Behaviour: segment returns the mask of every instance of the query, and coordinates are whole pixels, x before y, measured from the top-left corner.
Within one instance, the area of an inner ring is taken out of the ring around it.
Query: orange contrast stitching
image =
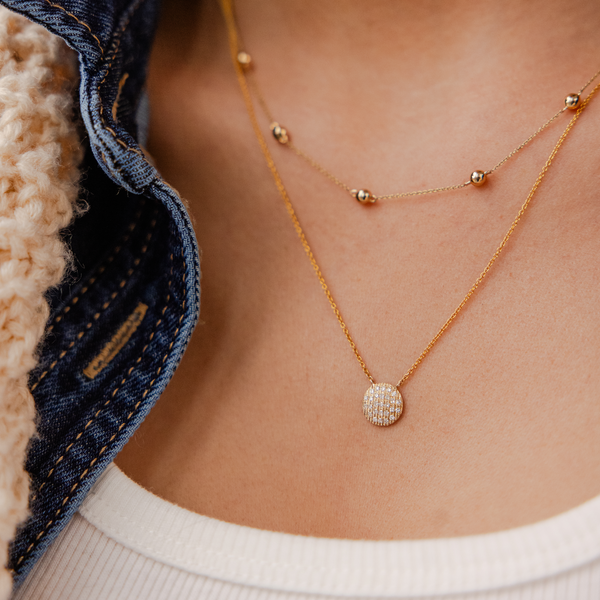
[[[126,82],[129,77],[129,73],[125,73],[121,78],[119,82],[117,94],[115,101],[112,108],[112,116],[114,121],[117,122],[117,115],[119,103],[123,88]]]
[[[33,392],[44,378],[53,370],[58,363],[79,340],[84,336],[86,331],[90,330],[94,322],[100,317],[101,313],[107,309],[111,303],[118,295],[118,290],[111,294],[109,299],[102,306],[101,311],[95,313],[91,321],[86,324],[85,328],[78,333],[76,337],[50,366],[46,371],[44,371],[30,389]],[[146,242],[141,250],[141,255],[145,254],[148,248],[148,244],[152,237],[157,220],[156,215],[151,224],[151,229],[146,238]],[[130,268],[127,272],[127,277],[119,282],[119,290],[124,288],[128,280],[135,271],[135,268]],[[139,256],[134,262],[134,267],[138,266],[140,262]],[[73,299],[71,304],[76,304],[82,294],[80,296]]]
[[[146,202],[144,198],[141,203],[140,210],[137,211],[132,222],[128,227],[126,232],[121,239],[118,245],[114,248],[113,252],[97,270],[98,275],[101,275],[106,269],[106,267],[112,263],[121,250],[123,245],[128,241],[131,234],[137,226],[142,212],[142,209]],[[56,323],[60,322],[64,316],[64,314],[69,312],[72,304],[76,304],[82,295],[83,296],[95,282],[97,280],[97,276],[93,276],[75,297],[71,299],[67,305],[63,309],[53,320],[47,329],[46,333],[50,333],[53,329]]]
[[[129,16],[122,26],[116,38],[116,43],[112,52],[111,58],[104,76],[97,87],[97,93],[100,98],[100,88],[105,83],[121,43],[123,33],[131,21],[137,10],[145,0],[137,0],[136,4],[132,8]],[[110,132],[116,141],[123,147],[143,157],[144,155],[139,149],[131,147],[118,137],[115,131],[111,128],[107,126],[104,120],[104,113],[102,101],[100,102],[100,116],[103,122],[105,129]],[[119,96],[118,94],[116,102],[118,100]]]
[[[185,287],[186,275],[184,270],[182,278],[184,298],[182,304],[182,313],[178,322],[178,326],[173,334],[173,338],[153,378],[132,411],[128,414],[125,420],[119,427],[117,431],[109,440],[108,444],[101,448],[97,457],[92,460],[88,466],[81,474],[78,481],[73,485],[52,518],[16,562],[17,566],[21,563],[47,531],[59,515],[85,476],[107,449],[109,445],[132,417],[148,394],[161,371],[164,364],[170,353],[180,329],[185,312],[186,300],[186,291]],[[170,291],[173,269],[173,253],[170,257],[171,263],[170,278],[168,284],[168,292],[164,307],[159,318],[156,323],[148,341],[152,340],[165,312],[171,297]],[[56,467],[64,458],[75,442],[72,442],[65,450],[63,454],[57,461],[38,490],[38,494],[46,483]],[[103,408],[110,404],[116,393],[125,382],[133,370],[132,365],[126,376],[112,393],[103,406]],[[75,441],[79,439],[103,409],[101,407],[86,425],[83,431],[78,434]],[[138,364],[149,345],[148,343],[144,347],[136,362]],[[183,247],[181,253],[183,258]]]
[[[68,11],[62,6],[53,3],[49,0],[45,0],[51,7],[59,9],[72,18],[78,23],[82,25],[87,28],[90,33],[97,43],[100,50],[102,56],[104,56],[104,50],[99,39],[92,31],[92,30],[88,24],[80,20],[77,16],[72,13]]]

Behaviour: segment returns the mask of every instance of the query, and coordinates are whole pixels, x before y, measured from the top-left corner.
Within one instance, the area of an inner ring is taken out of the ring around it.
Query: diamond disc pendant
[[[375,383],[369,387],[364,396],[363,405],[363,412],[368,421],[377,426],[389,426],[399,419],[403,410],[403,399],[397,387],[391,384],[385,383]]]

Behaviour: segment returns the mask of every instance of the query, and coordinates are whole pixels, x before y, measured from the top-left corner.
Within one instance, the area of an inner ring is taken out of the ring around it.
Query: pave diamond
[[[376,425],[381,426],[387,426],[392,424],[400,418],[403,410],[403,403],[402,396],[394,385],[386,383],[378,383],[372,385],[365,393],[363,401],[363,411],[367,420]]]

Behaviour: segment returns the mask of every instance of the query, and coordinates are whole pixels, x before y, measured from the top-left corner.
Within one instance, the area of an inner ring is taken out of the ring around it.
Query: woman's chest
[[[362,398],[370,383],[349,342],[353,342],[374,380],[395,384],[409,371],[469,291],[504,237],[552,147],[551,140],[504,170],[505,177],[477,198],[472,192],[363,207],[345,204],[318,179],[281,154],[282,172],[321,273],[347,327],[349,341],[325,295],[250,136],[235,137],[236,121],[231,132],[203,128],[195,153],[174,132],[159,126],[157,158],[167,177],[190,201],[203,254],[202,320],[171,386],[117,461],[133,479],[172,502],[218,519],[265,529],[318,536],[376,539],[439,537],[488,532],[518,526],[558,514],[600,493],[600,322],[599,215],[596,186],[579,173],[593,170],[597,153],[589,127],[565,147],[488,276],[400,389],[404,398],[404,415],[392,427],[374,427],[362,415]]]

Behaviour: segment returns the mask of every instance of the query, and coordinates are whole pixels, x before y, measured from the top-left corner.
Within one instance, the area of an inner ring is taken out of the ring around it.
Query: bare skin
[[[174,379],[142,427],[118,457],[117,464],[136,481],[159,496],[201,514],[243,525],[297,534],[358,539],[428,538],[493,532],[545,519],[574,507],[600,493],[600,144],[600,96],[590,104],[568,139],[506,251],[472,301],[404,387],[405,415],[393,428],[375,428],[362,417],[361,398],[369,384],[342,333],[295,234],[252,133],[229,60],[224,27],[216,3],[210,0],[198,10],[198,19],[180,18],[177,5],[167,7],[151,62],[149,86],[153,111],[149,149],[165,177],[188,201],[203,252],[202,319]],[[239,25],[272,110],[304,147],[350,184],[382,193],[465,181],[472,169],[491,167],[559,108],[565,95],[579,88],[600,66],[600,5],[593,1],[414,2],[404,1],[238,0]],[[395,383],[407,370],[474,282],[514,218],[569,117],[565,116],[481,188],[363,207],[273,141],[273,154],[325,276],[375,380]]]

